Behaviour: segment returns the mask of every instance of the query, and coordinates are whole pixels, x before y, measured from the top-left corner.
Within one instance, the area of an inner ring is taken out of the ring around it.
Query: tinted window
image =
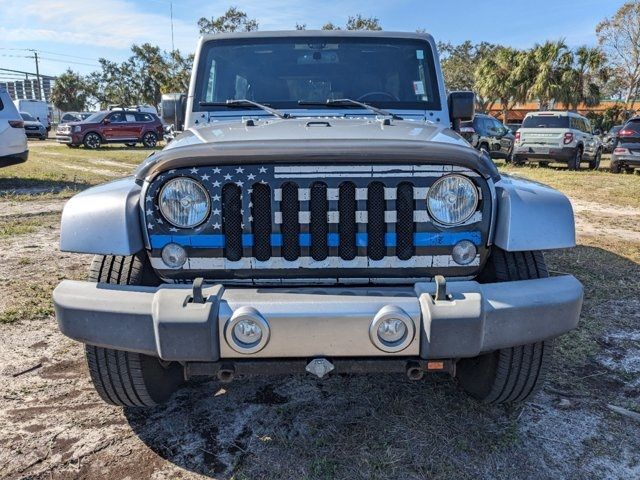
[[[110,121],[114,123],[122,123],[126,122],[125,116],[121,113],[113,113],[109,118]]]
[[[148,122],[153,121],[153,119],[151,115],[143,113],[139,114],[136,114],[136,121],[141,122]]]
[[[541,115],[533,115],[525,118],[521,128],[570,128],[569,117],[567,116],[559,116],[551,115],[547,116]]]
[[[0,99],[0,110],[1,112],[4,108],[4,105],[1,98]]]
[[[199,102],[223,102],[229,99],[247,99],[270,104],[277,108],[309,108],[299,106],[297,101],[323,102],[329,99],[351,98],[371,103],[382,108],[441,109],[432,51],[428,43],[418,39],[368,38],[348,37],[311,37],[298,37],[230,39],[209,41],[204,45],[197,76],[195,110],[226,109],[218,106],[199,106]]]
[[[97,112],[93,114],[86,118],[86,122],[89,123],[98,123],[100,122],[107,116],[108,112]]]
[[[37,120],[28,113],[24,112],[20,112],[20,114],[23,120],[28,121],[35,121]]]

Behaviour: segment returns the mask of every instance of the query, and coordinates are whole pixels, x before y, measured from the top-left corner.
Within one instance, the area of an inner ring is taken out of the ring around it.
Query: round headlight
[[[182,228],[191,228],[200,224],[207,218],[210,208],[210,201],[208,193],[200,183],[188,177],[183,177],[169,180],[163,187],[160,193],[158,201],[160,210],[165,219],[174,226]]]
[[[427,196],[427,206],[429,213],[433,219],[439,223],[446,225],[456,225],[464,222],[470,218],[476,210],[478,203],[478,193],[476,188],[472,181],[461,175],[448,175],[437,180],[429,190]]]

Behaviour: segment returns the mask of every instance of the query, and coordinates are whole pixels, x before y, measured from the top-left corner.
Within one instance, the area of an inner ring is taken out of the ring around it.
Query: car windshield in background
[[[213,40],[204,45],[196,86],[195,110],[227,110],[224,105],[200,105],[200,103],[219,103],[235,99],[246,99],[266,104],[274,108],[307,108],[297,102],[324,102],[328,100],[348,98],[371,104],[381,108],[418,109],[422,110],[439,109],[440,101],[432,51],[428,42],[415,39],[320,37]]]
[[[26,121],[36,121],[36,119],[28,113],[22,112],[20,112],[20,114],[23,120]]]
[[[541,116],[532,116],[526,117],[522,124],[522,128],[569,128],[569,116],[557,116],[553,115],[547,116],[539,115]]]
[[[109,112],[96,112],[85,119],[82,121],[89,123],[97,123],[102,121],[106,116]]]

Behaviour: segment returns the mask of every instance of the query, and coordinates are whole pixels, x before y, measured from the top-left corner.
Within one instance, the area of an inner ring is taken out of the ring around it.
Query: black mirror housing
[[[460,122],[465,121],[471,121],[475,114],[475,94],[470,91],[454,91],[449,94],[448,99],[448,106],[450,119],[453,125],[454,130],[459,131]]]

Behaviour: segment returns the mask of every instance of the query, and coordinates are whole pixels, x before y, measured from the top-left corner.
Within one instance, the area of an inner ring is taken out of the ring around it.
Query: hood
[[[186,165],[192,166],[216,163],[276,163],[327,162],[344,163],[349,162],[388,163],[412,161],[418,163],[449,163],[475,169],[487,177],[499,177],[496,167],[489,159],[472,148],[466,140],[446,126],[432,122],[361,118],[322,117],[283,119],[269,117],[265,119],[247,118],[241,121],[210,123],[188,129],[161,151],[153,154],[137,170],[137,179],[148,179],[163,170]]]
[[[168,145],[167,149],[177,148],[188,145],[203,144],[217,144],[236,141],[268,141],[276,139],[293,141],[322,140],[370,140],[432,141],[464,145],[468,145],[464,139],[447,127],[433,122],[426,122],[391,120],[387,122],[379,118],[309,117],[305,118],[279,119],[270,117],[266,119],[247,118],[240,121],[214,122],[191,128],[178,137],[175,141]]]

